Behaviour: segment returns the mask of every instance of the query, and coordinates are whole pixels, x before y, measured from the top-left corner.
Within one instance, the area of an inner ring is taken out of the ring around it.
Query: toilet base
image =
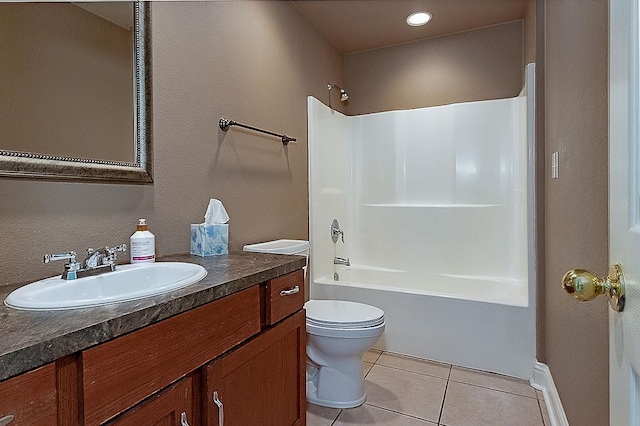
[[[307,381],[306,392],[307,402],[321,406],[332,408],[354,408],[359,406],[363,404],[366,400],[366,393],[362,397],[352,401],[341,401],[325,400],[317,397],[317,388],[311,381]]]
[[[325,359],[328,365],[321,366],[313,362],[310,356],[307,360],[306,382],[307,400],[317,405],[334,408],[353,408],[361,405],[366,401],[365,385],[362,370],[362,354]],[[313,354],[313,344],[308,342],[307,350]]]

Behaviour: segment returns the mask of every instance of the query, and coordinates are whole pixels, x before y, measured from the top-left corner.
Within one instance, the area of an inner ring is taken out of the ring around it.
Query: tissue
[[[229,221],[229,217],[223,205],[219,200],[211,198],[206,212],[204,216],[205,221],[202,225],[219,224],[225,224]]]
[[[228,223],[229,217],[222,203],[216,199],[211,199],[204,217],[204,223],[198,224],[191,224],[191,236],[190,253],[196,255],[204,257],[208,256],[228,254]]]

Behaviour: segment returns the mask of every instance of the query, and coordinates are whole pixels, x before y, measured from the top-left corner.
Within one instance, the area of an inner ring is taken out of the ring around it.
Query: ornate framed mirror
[[[152,183],[152,158],[150,12],[149,2],[135,1],[131,3],[10,3],[0,4],[0,41],[0,52],[10,56],[1,60],[7,65],[0,74],[0,80],[4,80],[0,92],[0,162],[1,177],[134,183]],[[112,4],[115,10],[104,9]],[[13,30],[18,33],[6,34]]]

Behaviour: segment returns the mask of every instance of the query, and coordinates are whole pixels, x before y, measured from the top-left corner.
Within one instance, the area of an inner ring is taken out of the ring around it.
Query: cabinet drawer
[[[0,383],[0,419],[6,416],[14,416],[10,426],[29,425],[44,425],[48,426],[57,424],[56,372],[54,363],[42,367],[7,380]]]
[[[301,309],[304,303],[304,277],[302,269],[289,274],[267,281],[266,321],[267,325],[272,325],[289,315]]]
[[[260,288],[256,286],[168,319],[82,352],[82,379],[84,398],[84,417],[86,425],[100,424],[149,396],[260,331]]]
[[[168,388],[155,395],[119,416],[115,420],[108,422],[105,426],[173,425],[184,424],[180,421],[183,419],[190,425],[195,425],[200,416],[194,409],[194,380],[192,376],[187,376]]]

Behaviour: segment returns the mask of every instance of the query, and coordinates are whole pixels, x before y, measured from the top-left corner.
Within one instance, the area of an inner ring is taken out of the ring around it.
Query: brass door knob
[[[581,269],[576,269],[568,271],[564,276],[562,280],[563,289],[571,296],[580,301],[590,301],[602,294],[608,295],[611,308],[617,312],[621,312],[624,308],[625,300],[625,292],[623,271],[621,265],[615,264],[609,269],[609,275],[605,278],[599,278],[590,271]]]

